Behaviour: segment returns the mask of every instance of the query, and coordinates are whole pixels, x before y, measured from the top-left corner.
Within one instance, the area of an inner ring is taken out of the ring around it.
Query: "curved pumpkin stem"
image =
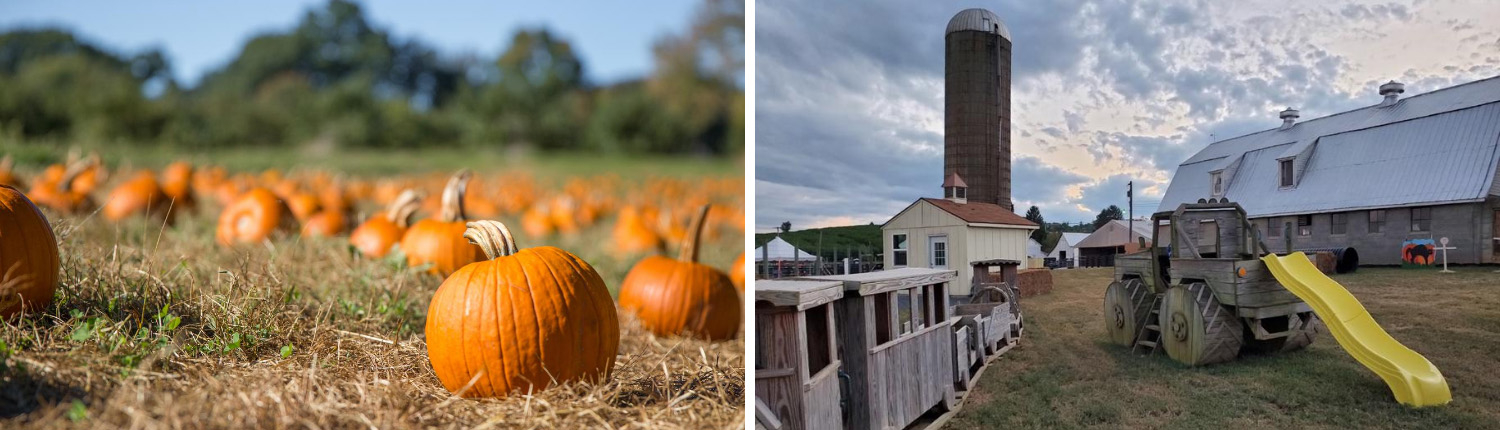
[[[491,220],[480,220],[466,223],[466,229],[464,236],[471,243],[479,246],[483,251],[488,259],[492,260],[500,257],[512,255],[520,250],[509,229],[502,222]]]
[[[405,189],[398,196],[389,206],[386,213],[386,218],[400,227],[405,229],[409,225],[411,216],[420,208],[420,202],[423,197],[420,191],[413,189]]]
[[[450,178],[441,195],[441,210],[439,220],[446,222],[454,222],[464,220],[466,216],[463,204],[463,198],[468,182],[472,176],[472,172],[468,169],[463,169]]]
[[[710,209],[711,205],[704,204],[697,215],[692,220],[688,230],[688,235],[680,251],[678,259],[681,261],[692,262],[696,263],[698,259],[698,246],[704,225]]]

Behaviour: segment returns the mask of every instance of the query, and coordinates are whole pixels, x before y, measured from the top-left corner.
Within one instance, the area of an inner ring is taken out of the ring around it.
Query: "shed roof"
[[[1375,105],[1298,123],[1288,130],[1273,129],[1215,142],[1180,164],[1157,210],[1166,211],[1211,195],[1210,172],[1240,162],[1223,196],[1242,205],[1251,217],[1300,214],[1371,208],[1459,203],[1481,200],[1497,192],[1496,166],[1500,159],[1500,77],[1493,77],[1401,99],[1389,108]],[[1280,188],[1278,159],[1308,153],[1294,187]]]
[[[1013,212],[995,204],[979,202],[958,203],[949,200],[933,198],[923,198],[919,200],[926,201],[968,223],[996,224],[1023,227],[1037,227],[1036,224]]]

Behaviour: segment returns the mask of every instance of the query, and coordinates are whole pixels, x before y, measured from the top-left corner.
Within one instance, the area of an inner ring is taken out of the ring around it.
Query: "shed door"
[[[937,269],[948,269],[947,236],[933,236],[929,238],[929,267]]]

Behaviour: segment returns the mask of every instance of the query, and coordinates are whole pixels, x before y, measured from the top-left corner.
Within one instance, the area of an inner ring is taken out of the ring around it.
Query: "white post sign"
[[[1443,236],[1439,241],[1440,246],[1433,249],[1440,250],[1443,252],[1443,268],[1439,273],[1456,273],[1448,269],[1448,250],[1458,248],[1448,246],[1449,238]]]

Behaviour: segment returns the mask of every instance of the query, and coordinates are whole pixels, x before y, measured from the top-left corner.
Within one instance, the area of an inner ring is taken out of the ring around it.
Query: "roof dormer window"
[[[967,203],[967,198],[966,193],[967,185],[956,172],[946,178],[943,184],[945,199],[962,204]]]
[[[1214,172],[1210,174],[1212,194],[1215,197],[1223,196],[1224,192],[1224,181],[1222,172]]]
[[[1279,161],[1280,183],[1280,187],[1292,187],[1294,184],[1294,178],[1293,159],[1283,159]]]

